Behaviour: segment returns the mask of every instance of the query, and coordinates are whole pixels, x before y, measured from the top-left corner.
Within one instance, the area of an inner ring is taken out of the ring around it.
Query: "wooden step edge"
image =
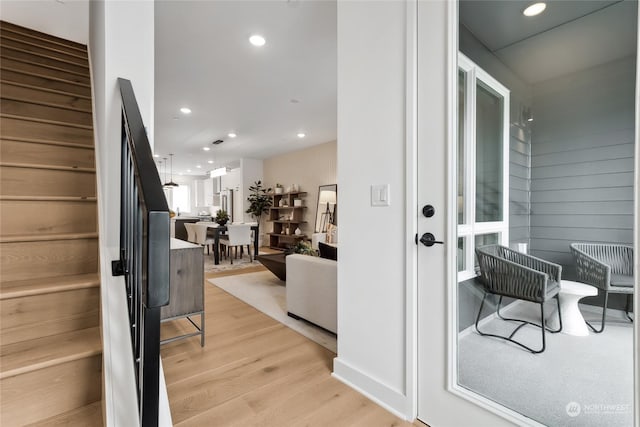
[[[39,39],[56,44],[86,52],[87,48],[84,44],[58,37],[16,24],[2,20],[0,23],[0,28],[11,32],[17,34]]]
[[[11,67],[6,67],[1,61],[2,59],[9,60],[22,63],[49,70],[57,71],[90,79],[89,73],[70,70],[54,66],[54,65],[40,63],[33,61],[27,59],[9,56],[5,54],[0,54],[0,69],[6,69],[11,68],[12,70],[16,70]]]
[[[9,40],[20,43],[35,47],[49,51],[53,52],[56,54],[61,54],[65,55],[82,60],[86,60],[87,56],[87,52],[83,52],[73,53],[48,46],[39,44],[28,40],[18,38],[14,36],[2,35],[0,39],[5,40]]]
[[[16,96],[12,96],[0,95],[0,99],[13,101],[27,104],[45,106],[45,107],[54,108],[86,114],[92,114],[92,110],[90,109],[74,107],[72,106],[42,101],[35,101],[31,100],[26,97],[21,98]]]
[[[69,142],[60,141],[48,140],[33,138],[25,138],[10,136],[12,137],[0,136],[0,141],[11,141],[29,143],[35,144],[52,145],[74,148],[84,149],[91,150],[95,150],[95,147],[92,145],[81,144]]]
[[[87,59],[87,64],[84,64],[50,55],[42,54],[44,53],[35,52],[12,46],[7,45],[2,43],[0,38],[0,49],[20,52],[25,54],[47,59],[57,61],[66,64],[82,68],[87,70],[88,73],[89,69],[88,61]]]
[[[36,90],[42,92],[52,93],[66,96],[88,100],[92,100],[91,96],[81,95],[70,92],[54,89],[27,84],[20,82],[16,82],[8,80],[0,79],[0,84],[14,86],[27,89]]]
[[[98,239],[98,232],[89,232],[87,233],[73,233],[51,234],[24,235],[8,236],[0,236],[0,243],[8,243],[31,242],[53,241],[68,240],[75,240]]]
[[[0,300],[6,300],[31,296],[64,292],[81,289],[95,288],[100,286],[100,279],[98,273],[87,274],[71,276],[61,276],[44,278],[5,282],[0,283]]]
[[[36,118],[27,116],[17,115],[12,114],[0,113],[0,118],[8,118],[12,119],[28,121],[33,122],[43,123],[55,125],[75,128],[89,130],[93,130],[93,125],[84,125],[67,122],[56,120],[52,120]]]
[[[0,195],[0,201],[38,201],[47,202],[51,201],[56,202],[89,202],[93,203],[97,202],[97,198],[94,196],[44,196],[4,195]]]
[[[81,350],[68,354],[61,354],[55,357],[30,363],[25,363],[24,365],[13,368],[6,369],[4,365],[0,366],[0,380],[55,366],[74,361],[95,356],[102,354],[102,348],[99,327],[93,327],[78,330],[56,335],[39,338],[32,340],[43,347],[56,345],[56,342],[66,339],[68,337],[82,333],[84,336],[88,331],[90,334],[95,333],[98,339],[84,341],[86,345]]]
[[[94,168],[83,167],[65,166],[52,165],[38,164],[16,163],[0,162],[0,167],[24,168],[31,169],[39,169],[50,170],[63,171],[85,173],[96,173],[96,169]]]
[[[94,426],[103,425],[102,407],[102,403],[101,399],[85,405],[35,422],[26,426],[28,427],[61,426]]]
[[[83,83],[58,77],[45,74],[38,73],[30,71],[21,70],[9,67],[0,66],[0,70],[8,71],[24,75],[28,75],[34,77],[46,79],[67,84],[90,89],[91,85],[88,83]],[[40,88],[38,85],[34,87]]]

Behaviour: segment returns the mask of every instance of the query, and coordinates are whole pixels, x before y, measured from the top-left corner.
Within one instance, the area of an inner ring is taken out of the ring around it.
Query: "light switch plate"
[[[390,184],[383,184],[381,185],[371,185],[371,206],[378,207],[386,206],[390,206]]]

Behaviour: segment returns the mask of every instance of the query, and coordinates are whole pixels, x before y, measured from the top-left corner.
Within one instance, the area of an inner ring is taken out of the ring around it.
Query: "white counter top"
[[[170,238],[170,250],[181,249],[185,249],[189,248],[200,247],[200,245],[195,244],[182,240],[174,238]]]

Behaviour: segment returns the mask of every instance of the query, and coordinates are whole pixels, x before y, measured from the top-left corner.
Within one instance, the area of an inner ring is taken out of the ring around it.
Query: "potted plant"
[[[281,184],[277,183],[275,187],[275,194],[282,194],[283,192],[283,186]]]
[[[285,251],[285,254],[292,254],[292,253],[305,255],[312,256],[317,256],[317,252],[313,249],[309,243],[304,241],[298,241],[294,246],[290,247],[288,251]]]
[[[218,211],[215,218],[215,222],[219,224],[220,226],[224,226],[229,221],[229,217],[228,213],[224,210],[220,209],[222,210],[218,210]]]
[[[249,187],[250,194],[247,199],[249,202],[249,207],[246,211],[246,213],[251,214],[259,224],[262,215],[267,212],[272,205],[272,199],[269,195],[271,188],[263,188],[261,181],[256,181],[253,185]]]

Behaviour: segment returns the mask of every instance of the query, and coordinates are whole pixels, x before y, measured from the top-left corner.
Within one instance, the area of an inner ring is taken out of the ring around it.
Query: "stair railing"
[[[129,80],[118,78],[122,102],[121,187],[120,225],[120,259],[112,262],[112,275],[124,275],[126,286],[131,336],[137,385],[140,426],[153,427],[158,426],[160,374],[160,308],[169,303],[170,216],[168,207],[132,86]]]

